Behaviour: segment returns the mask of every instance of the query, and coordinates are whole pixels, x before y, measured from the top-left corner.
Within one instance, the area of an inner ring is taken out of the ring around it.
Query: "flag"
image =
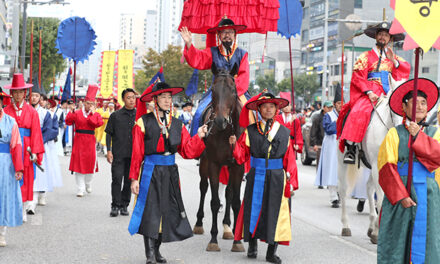
[[[159,81],[164,82],[165,80],[163,72],[163,67],[160,68],[160,69],[153,77],[150,81],[148,85],[149,87],[152,84],[154,84]]]
[[[70,67],[66,78],[66,79],[63,92],[61,97],[61,101],[68,101],[66,100],[71,99],[71,69]]]
[[[187,96],[190,96],[196,93],[197,93],[198,81],[199,77],[198,73],[198,69],[194,69],[193,73],[186,89],[185,92]]]

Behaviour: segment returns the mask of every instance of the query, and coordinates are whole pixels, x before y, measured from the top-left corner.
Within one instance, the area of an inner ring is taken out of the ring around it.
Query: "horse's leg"
[[[219,182],[219,175],[221,166],[211,162],[209,164],[209,169],[210,177],[209,177],[211,192],[211,204],[212,220],[211,235],[211,239],[206,250],[209,251],[220,251],[218,244],[217,237],[218,233],[217,218],[220,206],[220,202],[218,194]]]
[[[372,234],[374,229],[375,221],[377,217],[375,202],[374,198],[375,188],[372,173],[371,173],[368,180],[367,185],[367,191],[369,207],[370,208],[369,217],[370,222],[367,234],[370,238],[371,240]]]
[[[343,236],[351,236],[351,231],[348,225],[348,218],[346,208],[347,187],[347,165],[343,163],[343,153],[338,152],[338,186],[341,205],[341,221],[343,226],[341,234]]]
[[[223,239],[229,240],[234,238],[231,227],[230,212],[232,197],[232,188],[230,183],[229,185],[230,180],[226,188],[226,199],[225,212],[223,220]],[[228,167],[229,175],[229,180],[233,174],[233,172],[230,167]]]
[[[208,187],[208,179],[209,175],[208,170],[208,162],[206,158],[202,154],[200,161],[200,165],[199,169],[200,179],[199,187],[200,191],[200,197],[199,208],[197,214],[197,220],[193,230],[194,234],[203,234],[204,232],[203,226],[204,210],[204,204],[207,191]]]
[[[232,200],[232,208],[234,215],[234,224],[233,228],[234,234],[236,228],[237,220],[241,205],[240,197],[241,191],[241,185],[243,177],[244,171],[244,166],[240,165],[234,164],[231,170],[230,180],[228,185],[231,186]],[[234,240],[233,245],[231,251],[234,252],[244,252],[245,250],[243,244],[240,240]]]
[[[382,204],[382,203],[384,196],[383,190],[381,188],[378,181],[378,177],[379,177],[377,164],[374,164],[372,171],[372,185],[376,192],[377,201],[376,202],[376,206],[379,213],[380,215]],[[373,209],[376,216],[374,223],[373,231],[370,237],[370,241],[374,244],[377,244],[378,240],[379,224],[379,218],[376,213],[376,210],[374,206],[374,192],[372,195],[373,205]]]

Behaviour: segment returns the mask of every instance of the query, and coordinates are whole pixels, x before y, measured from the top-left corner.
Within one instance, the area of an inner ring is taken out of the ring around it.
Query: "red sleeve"
[[[349,89],[354,89],[358,91],[358,93],[364,93],[371,90],[372,92],[373,88],[371,86],[371,82],[368,82],[368,68],[364,68],[366,69],[360,69],[353,71],[352,77],[351,88]]]
[[[298,190],[298,178],[297,167],[293,149],[291,144],[289,144],[286,154],[284,155],[283,162],[283,167],[287,174],[288,171],[290,175],[290,184],[292,185],[294,190]]]
[[[235,147],[233,153],[233,155],[238,164],[242,164],[247,161],[250,160],[250,148],[246,145],[247,131],[246,129],[245,133],[244,131],[237,142],[236,141]]]
[[[38,113],[35,111],[32,112],[31,135],[31,152],[37,155],[37,163],[41,165],[42,163],[43,157],[44,151],[45,153],[42,134]]]
[[[416,156],[419,161],[431,172],[435,170],[440,167],[440,143],[436,140],[432,138],[427,135],[422,131],[420,131],[416,138],[413,145],[413,149]]]
[[[203,49],[205,50],[200,50],[196,49],[193,45],[188,49],[185,45],[183,54],[188,64],[193,68],[201,70],[206,70],[211,68],[212,62],[212,58],[211,49],[209,48]]]
[[[294,122],[294,128],[296,132],[296,136],[293,132],[293,128],[291,134],[291,135],[293,138],[291,141],[292,144],[294,144],[298,145],[299,149],[297,151],[298,153],[302,153],[304,143],[301,129],[301,124],[299,119],[295,119]]]
[[[22,151],[22,144],[19,132],[19,130],[18,126],[15,122],[12,129],[11,137],[10,146],[13,165],[16,172],[25,170],[24,169]]]
[[[197,134],[192,137],[190,135],[187,130],[185,126],[182,126],[181,139],[181,143],[178,147],[178,153],[185,159],[191,159],[199,157],[205,149],[205,145],[202,139],[201,140]]]
[[[238,96],[239,96],[243,95],[247,90],[248,92],[249,84],[249,70],[248,53],[246,53],[241,60],[239,70],[236,78],[235,79],[236,87]]]
[[[75,112],[69,112],[66,117],[65,121],[66,125],[72,125],[74,124],[76,119],[76,115]]]
[[[401,200],[409,196],[405,186],[402,181],[400,176],[397,170],[397,164],[386,163],[379,171],[379,183],[389,201],[394,205]]]
[[[139,146],[137,147],[133,147],[131,160],[129,178],[132,180],[138,180],[139,178],[140,168],[144,158],[144,132],[142,132],[141,128],[136,124],[133,129],[133,138],[132,145],[135,146]]]
[[[89,115],[87,118],[88,125],[89,124],[93,126],[93,127],[97,128],[103,125],[104,123],[102,117],[99,113],[95,112],[93,115]]]
[[[396,61],[397,59],[399,63],[399,65],[397,69],[394,65],[391,74],[394,80],[399,81],[403,79],[408,79],[409,77],[410,72],[411,68],[410,64],[404,60],[400,58],[396,57]]]

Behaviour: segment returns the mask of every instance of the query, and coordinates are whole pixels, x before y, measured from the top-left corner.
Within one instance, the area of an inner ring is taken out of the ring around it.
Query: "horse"
[[[229,181],[226,190],[226,198],[225,213],[223,221],[224,232],[223,233],[223,239],[234,239],[234,235],[231,229],[230,211],[231,205],[234,215],[234,229],[241,205],[240,198],[240,191],[242,179],[244,172],[244,166],[236,163],[232,155],[232,147],[229,143],[229,136],[234,135],[238,138],[244,130],[239,125],[239,117],[242,107],[238,99],[234,77],[238,71],[238,67],[236,63],[230,72],[224,69],[219,69],[213,64],[212,69],[214,80],[212,87],[212,104],[205,110],[202,121],[208,126],[208,133],[204,140],[206,148],[200,158],[200,165],[199,169],[200,179],[200,200],[196,223],[193,230],[195,234],[203,234],[204,201],[208,187],[208,179],[210,184],[211,194],[211,208],[212,216],[211,239],[207,247],[206,251],[220,251],[217,239],[218,232],[217,223],[217,217],[220,206],[220,202],[218,193],[219,185],[219,177],[220,171],[223,166],[227,166],[229,173]],[[244,252],[244,247],[241,241],[234,241],[231,251],[236,252]]]
[[[379,220],[378,213],[381,209],[384,194],[379,184],[379,175],[377,163],[377,159],[380,146],[384,139],[389,129],[400,123],[402,119],[392,112],[388,104],[391,93],[398,85],[404,82],[404,80],[397,82],[390,78],[390,90],[386,96],[381,96],[374,108],[370,122],[363,140],[361,144],[363,150],[368,161],[371,166],[371,173],[367,183],[367,192],[369,204],[369,218],[370,222],[367,234],[372,244],[377,244],[379,228]],[[352,191],[360,174],[360,166],[366,167],[359,159],[356,159],[356,164],[344,164],[343,160],[344,154],[338,150],[338,186],[341,203],[341,221],[343,226],[341,236],[351,236],[351,230],[348,223],[348,217],[346,207],[346,198]],[[374,194],[376,194],[377,202],[375,207]]]

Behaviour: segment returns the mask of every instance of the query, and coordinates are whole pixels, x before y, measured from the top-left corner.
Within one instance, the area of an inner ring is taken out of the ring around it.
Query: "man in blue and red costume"
[[[208,30],[208,34],[217,33],[217,46],[207,48],[203,50],[196,49],[192,44],[192,33],[185,27],[182,28],[181,35],[185,43],[184,56],[189,65],[195,69],[204,70],[211,69],[212,64],[215,64],[218,69],[226,69],[230,72],[236,63],[239,68],[238,72],[235,78],[235,82],[238,96],[243,105],[250,97],[247,92],[249,84],[249,70],[248,53],[237,46],[236,36],[239,31],[246,29],[246,25],[235,25],[231,19],[225,17],[219,22],[218,26]],[[200,125],[202,114],[211,101],[211,91],[209,91],[200,102],[199,106],[196,111],[191,128],[191,135],[195,135]]]
[[[363,32],[370,37],[376,39],[376,46],[371,50],[361,54],[355,64],[352,76],[350,90],[350,102],[344,106],[338,119],[338,136],[340,136],[340,148],[342,152],[347,145],[347,151],[344,157],[344,163],[351,164],[355,164],[356,147],[363,139],[369,124],[373,107],[381,95],[385,95],[390,91],[389,82],[389,74],[396,81],[409,78],[410,66],[406,61],[394,54],[392,49],[388,46],[391,40],[396,41],[402,41],[405,36],[401,34],[395,35],[390,35],[389,31],[391,24],[387,22],[384,22],[374,26],[369,27]],[[366,164],[366,161],[361,154],[362,159]]]

